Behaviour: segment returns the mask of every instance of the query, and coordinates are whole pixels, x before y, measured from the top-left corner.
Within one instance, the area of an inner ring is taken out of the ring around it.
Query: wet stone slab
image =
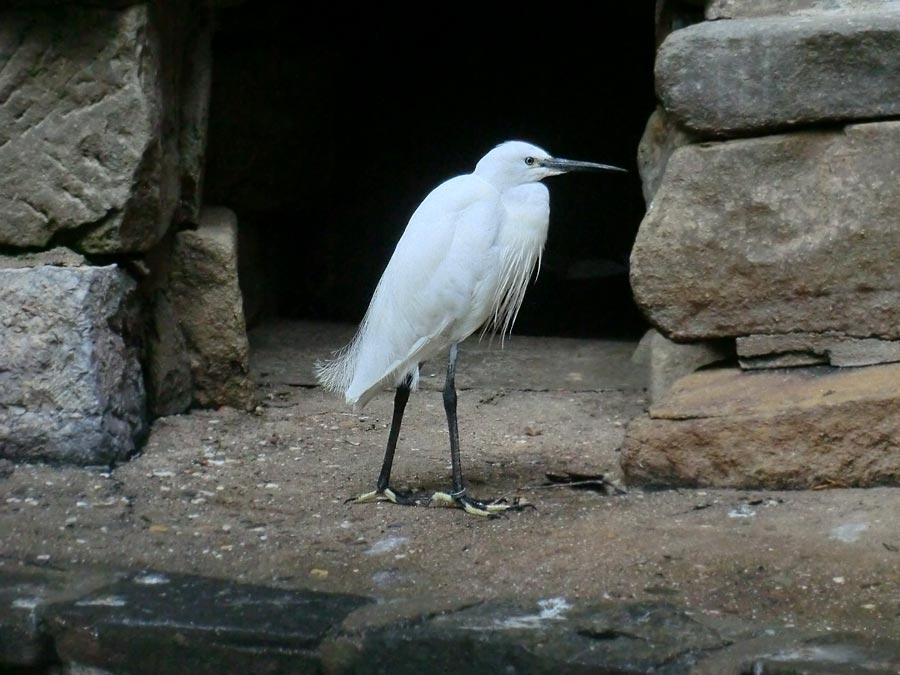
[[[77,598],[115,580],[115,574],[98,571],[76,572],[66,572],[39,566],[23,566],[10,570],[0,571],[0,672],[5,672],[3,667],[36,667],[47,663],[53,659],[53,650],[51,641],[43,629],[41,617],[49,604],[63,602]]]
[[[767,635],[740,642],[712,656],[694,669],[692,675],[712,675],[756,673],[768,675],[893,675],[900,671],[900,644],[896,641],[869,637],[853,633],[835,633],[812,635],[797,632],[788,631],[778,636]]]
[[[806,675],[867,675],[900,673],[900,643],[885,640],[868,641],[853,635],[826,635],[811,638],[794,645],[789,645],[758,657],[754,663],[755,672],[761,672],[773,675],[792,675],[798,673]]]
[[[368,629],[363,627],[355,634],[346,634],[323,649],[323,660],[328,672],[379,673],[404,674],[442,672],[449,668],[478,673],[685,673],[708,652],[727,646],[731,641],[715,630],[695,620],[684,611],[664,603],[601,603],[572,605],[563,598],[548,598],[532,603],[488,603]]]
[[[322,639],[352,611],[370,602],[358,596],[277,589],[189,575],[141,572],[72,601],[49,607],[45,619],[60,659],[116,672],[190,674],[235,672],[258,673],[303,672],[318,670],[318,649]]]
[[[743,675],[747,673],[876,674],[900,671],[900,643],[893,639],[848,632],[821,633],[693,612],[675,603],[656,601],[577,600],[558,597],[498,600],[448,606],[424,596],[412,605],[376,604],[361,596],[275,588],[189,575],[82,568],[66,570],[23,564],[0,570],[0,672],[89,674],[118,673],[390,673],[396,675],[451,672],[500,673],[630,673]]]

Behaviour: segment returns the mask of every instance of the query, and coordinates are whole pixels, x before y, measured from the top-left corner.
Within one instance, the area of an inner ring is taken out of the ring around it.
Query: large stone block
[[[167,231],[178,206],[180,218],[195,218],[199,210],[209,88],[209,18],[197,3],[159,1],[120,8],[67,6],[0,10],[0,163],[6,168],[0,177],[0,211],[6,215],[0,226],[0,246],[41,247],[62,243],[86,253],[105,254],[146,251]]]
[[[196,675],[219,673],[322,673],[319,647],[352,612],[372,602],[366,598],[353,595],[257,586],[198,576],[146,571],[94,590],[78,598],[41,608],[41,622],[52,637],[57,657],[65,663],[84,664],[90,672],[147,674]]]
[[[253,402],[253,385],[249,377],[249,349],[237,272],[237,221],[234,213],[224,208],[206,208],[202,212],[198,229],[179,232],[176,236],[171,266],[169,296],[184,334],[190,356],[194,402],[201,407],[227,405],[240,408],[248,408]]]
[[[741,367],[746,369],[771,368],[801,365],[824,364],[840,367],[856,367],[895,362],[900,362],[900,341],[888,341],[871,338],[853,338],[833,333],[814,334],[802,333],[790,333],[778,335],[755,335],[737,338],[736,345]]]
[[[212,42],[213,22],[210,8],[202,3],[193,4],[181,2],[181,20],[174,23],[182,28],[173,42],[182,50],[180,56],[180,78],[178,95],[180,102],[179,133],[178,138],[180,161],[180,185],[179,204],[176,214],[176,221],[197,221],[202,207],[212,75]]]
[[[710,20],[746,18],[828,12],[846,12],[880,10],[898,6],[897,0],[709,0],[705,12],[706,18]]]
[[[851,13],[814,13],[802,16],[704,22],[670,34],[657,54],[656,77],[658,94],[666,110],[688,129],[707,136],[758,134],[776,129],[819,122],[874,119],[900,115],[900,31],[900,7],[891,3],[882,11]]]
[[[658,108],[651,115],[646,125],[638,147],[638,167],[641,178],[643,195],[647,206],[651,203],[662,180],[668,160],[677,148],[690,143],[693,139],[691,135],[679,127],[662,108]]]
[[[143,381],[135,350],[128,340],[128,300],[135,283],[117,267],[38,267],[0,270],[0,404],[0,457],[26,461],[37,460],[92,465],[106,464],[125,458],[134,451],[145,429]]]
[[[160,290],[155,293],[150,305],[151,318],[146,343],[146,383],[149,412],[155,417],[182,413],[190,407],[193,397],[193,388],[190,357],[187,345],[173,307],[164,291]]]
[[[649,394],[651,403],[660,401],[676,381],[704,366],[730,359],[734,356],[734,345],[729,341],[702,341],[690,343],[676,343],[668,339],[653,328],[645,333],[632,357],[634,363],[648,369]]]
[[[7,168],[0,176],[0,209],[6,216],[0,226],[0,245],[39,248],[62,239],[86,252],[105,253],[141,250],[155,242],[168,225],[177,200],[177,177],[172,166],[175,161],[162,139],[165,104],[160,83],[160,42],[146,6],[139,5],[120,11],[74,8],[3,12],[0,33],[0,162]]]
[[[697,372],[678,381],[665,399],[629,424],[622,452],[622,465],[628,482],[656,487],[701,486],[755,489],[789,489],[833,485],[859,486],[900,485],[900,364],[849,369],[813,368],[747,372],[736,369],[717,369]]]
[[[810,132],[681,147],[670,157],[663,182],[639,230],[631,259],[631,279],[637,303],[664,334],[679,340],[763,334],[835,331],[853,337],[900,338],[900,281],[896,262],[900,257],[900,121],[847,126],[844,130]]]

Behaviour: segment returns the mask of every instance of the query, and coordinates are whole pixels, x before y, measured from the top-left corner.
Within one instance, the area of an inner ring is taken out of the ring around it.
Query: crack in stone
[[[50,217],[45,211],[25,197],[20,195],[14,195],[13,201],[17,200],[24,204],[29,208],[42,220],[44,225],[48,224],[50,221]]]

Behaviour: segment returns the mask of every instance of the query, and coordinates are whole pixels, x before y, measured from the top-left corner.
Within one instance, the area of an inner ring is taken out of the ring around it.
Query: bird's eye
[[[526,157],[524,161],[526,165],[531,166],[533,165],[535,161],[533,157]]]

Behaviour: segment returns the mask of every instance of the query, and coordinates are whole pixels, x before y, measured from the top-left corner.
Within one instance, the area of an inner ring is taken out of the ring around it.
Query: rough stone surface
[[[184,48],[181,59],[180,105],[181,111],[178,142],[181,162],[179,204],[176,216],[176,221],[197,221],[202,205],[212,74],[212,42],[213,22],[209,8],[198,2],[191,11],[187,20],[183,21],[183,30],[177,43]]]
[[[0,210],[6,215],[0,225],[0,245],[16,247],[44,247],[58,240],[89,253],[114,253],[143,250],[154,243],[168,226],[177,201],[177,153],[167,128],[172,102],[164,97],[169,88],[163,66],[166,47],[146,5],[137,5],[119,11],[73,7],[29,11],[3,10],[0,35],[0,164],[7,167],[0,178]]]
[[[858,367],[900,361],[900,341],[851,338],[838,334],[822,334],[791,333],[779,335],[756,335],[737,338],[736,343],[741,366],[746,369],[773,367],[782,367],[789,364],[788,359],[794,360],[796,365],[827,364],[838,367]]]
[[[57,247],[50,250],[16,255],[6,255],[0,254],[0,267],[5,269],[38,267],[44,265],[66,267],[78,267],[88,265],[87,260],[81,255],[63,247]]]
[[[893,5],[879,12],[811,14],[801,17],[775,17],[729,21],[704,22],[670,34],[658,52],[655,70],[658,96],[666,110],[685,127],[705,136],[757,134],[781,128],[812,123],[883,118],[900,114],[900,99],[893,94],[900,88],[900,7]]]
[[[675,382],[682,377],[691,373],[704,366],[733,357],[733,346],[727,341],[704,341],[692,343],[678,343],[671,341],[652,328],[645,334],[634,353],[632,361],[647,368],[649,372],[648,376],[650,401],[655,402],[661,400]]]
[[[849,125],[840,131],[810,132],[681,147],[671,156],[663,182],[640,227],[631,257],[631,280],[637,303],[662,333],[679,340],[775,333],[837,331],[853,337],[900,338],[900,278],[896,273],[896,261],[900,256],[900,165],[894,160],[900,153],[900,122]]]
[[[752,663],[755,669],[768,675],[792,675],[799,673],[807,675],[878,675],[900,672],[900,644],[892,640],[873,640],[860,636],[836,634],[832,635],[821,635],[809,638],[795,645],[783,645],[778,649],[758,655]]]
[[[116,266],[71,268],[44,266],[27,269],[0,269],[0,403],[0,457],[29,461],[38,460],[84,464],[106,464],[126,457],[134,451],[145,429],[143,380],[135,352],[128,335],[128,299],[135,283]]]
[[[245,409],[253,402],[253,386],[249,376],[249,351],[237,270],[237,223],[235,214],[226,208],[204,208],[198,229],[179,232],[176,236],[170,275],[170,298],[187,343],[190,356],[194,402],[203,407],[226,405]]]
[[[58,675],[105,675],[113,673],[283,673],[306,672],[349,673],[389,672],[401,675],[457,670],[462,662],[470,672],[563,673],[642,673],[709,675],[743,675],[750,672],[849,675],[893,673],[900,667],[900,646],[896,639],[858,632],[813,630],[752,623],[660,600],[608,600],[570,601],[561,597],[502,599],[446,605],[424,596],[417,603],[373,603],[371,597],[239,583],[229,580],[168,572],[80,566],[57,570],[18,561],[15,570],[0,570],[0,670]]]
[[[757,673],[768,675],[892,675],[900,669],[900,643],[894,640],[844,632],[810,634],[805,631],[790,630],[776,636],[765,635],[755,639],[741,640],[706,659],[691,671],[691,675],[723,675]]]
[[[358,596],[278,589],[196,576],[141,572],[72,601],[49,606],[44,613],[60,659],[115,672],[193,674],[233,672],[273,673],[292,672],[317,672],[319,668],[318,647],[325,636],[349,614],[370,601]]]
[[[854,369],[818,368],[747,372],[736,369],[718,369],[699,372],[679,380],[665,399],[629,424],[622,452],[622,465],[628,483],[653,486],[707,486],[745,488],[800,489],[833,484],[851,486],[900,485],[900,443],[896,431],[900,426],[900,364]]]
[[[710,0],[707,5],[705,15],[708,20],[750,18],[770,16],[831,12],[853,12],[875,10],[882,10],[900,5],[896,0]]]
[[[412,673],[441,672],[451,663],[463,663],[469,672],[489,673],[518,672],[525,673],[684,673],[708,651],[715,650],[728,643],[719,634],[673,606],[661,602],[586,604],[573,606],[561,598],[549,598],[533,603],[490,603],[364,631],[343,645],[332,646],[325,654],[325,663],[334,672],[373,672]]]
[[[750,357],[739,357],[739,365],[746,370],[773,369],[803,367],[829,364],[827,354],[818,354],[810,352],[796,351],[783,352]]]
[[[186,342],[173,308],[165,292],[157,291],[152,306],[152,326],[147,339],[147,391],[149,412],[155,417],[176,414],[186,411],[192,402],[192,386],[191,363]]]
[[[642,188],[645,201],[648,205],[652,202],[655,194],[661,182],[669,158],[676,149],[691,142],[693,137],[678,126],[662,108],[657,108],[648,120],[638,148],[638,167],[642,182]]]
[[[45,665],[52,661],[54,656],[51,644],[41,625],[40,616],[48,604],[74,599],[114,580],[113,574],[94,570],[75,572],[62,571],[32,566],[23,566],[16,570],[0,571],[0,672],[6,667],[37,667]]]

